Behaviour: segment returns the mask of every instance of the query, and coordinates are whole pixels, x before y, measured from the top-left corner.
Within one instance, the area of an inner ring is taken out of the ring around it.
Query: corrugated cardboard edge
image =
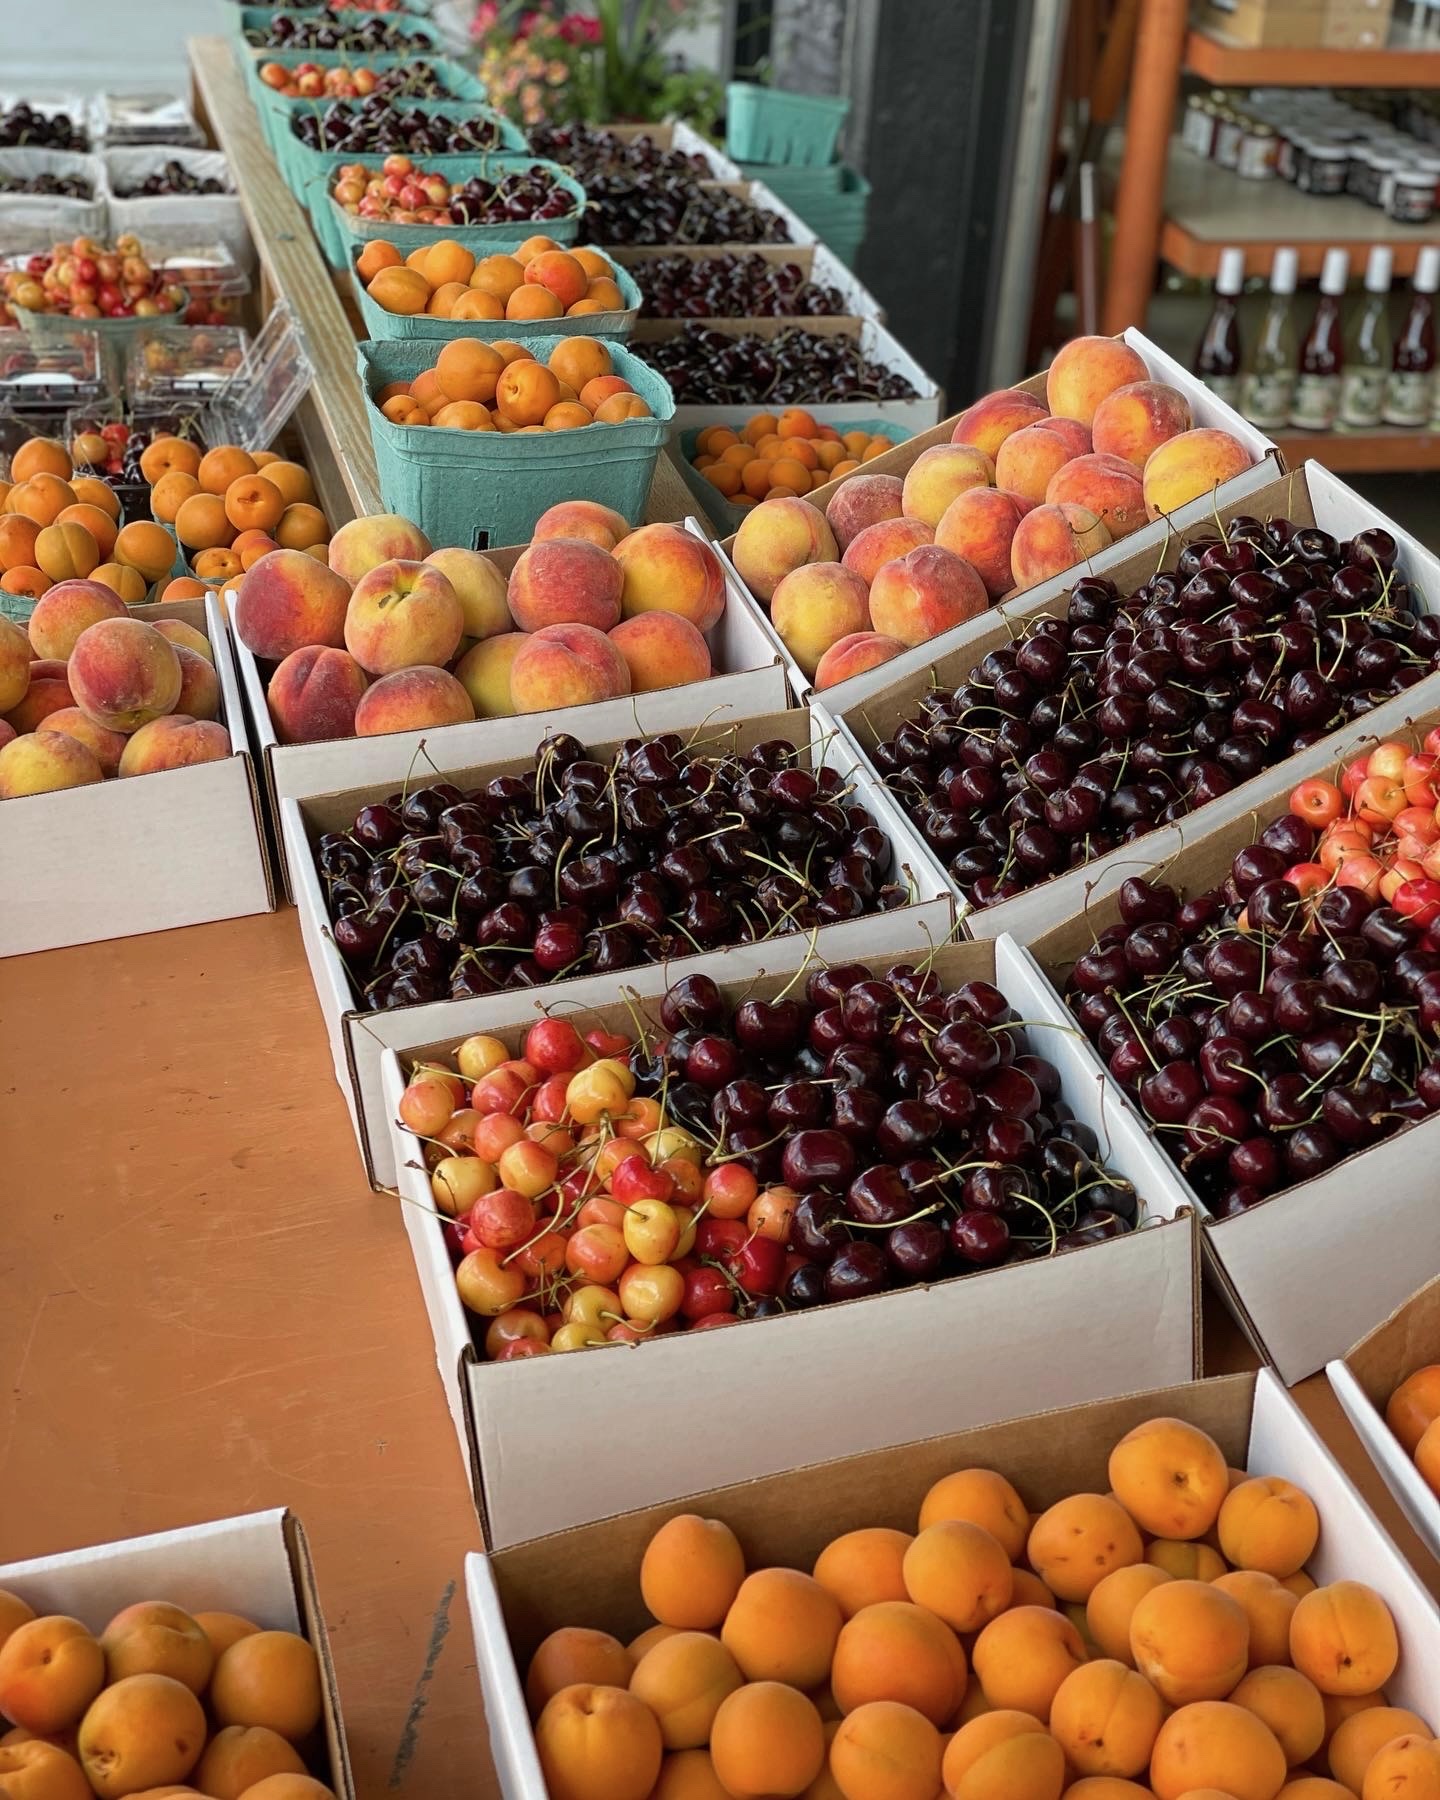
[[[338,1800],[355,1800],[355,1790],[343,1720],[339,1686],[319,1595],[307,1536],[298,1515],[286,1510],[282,1526],[296,1586],[297,1598],[307,1637],[317,1652],[321,1673],[325,1734]]]

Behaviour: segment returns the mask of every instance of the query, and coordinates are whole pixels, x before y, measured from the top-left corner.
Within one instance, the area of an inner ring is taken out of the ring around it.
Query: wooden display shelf
[[[1440,88],[1440,50],[1367,49],[1257,48],[1235,44],[1200,30],[1192,30],[1186,39],[1184,57],[1186,70],[1219,87],[1281,86],[1339,88],[1375,87],[1392,88]]]
[[[1396,223],[1377,209],[1351,197],[1316,197],[1299,193],[1291,184],[1275,179],[1259,181],[1245,179],[1174,143],[1171,149],[1160,249],[1160,259],[1187,276],[1214,277],[1223,248],[1239,245],[1246,253],[1246,274],[1268,275],[1276,247],[1289,244],[1298,250],[1300,278],[1318,278],[1326,249],[1339,246],[1349,251],[1353,275],[1376,243],[1392,248],[1396,276],[1412,274],[1420,248],[1436,239],[1437,225],[1409,226]]]
[[[1380,428],[1373,431],[1317,433],[1293,432],[1278,434],[1275,440],[1290,468],[1298,467],[1305,460],[1315,460],[1336,473],[1401,473],[1440,470],[1440,431]]]
[[[315,364],[315,381],[296,414],[296,424],[323,509],[332,522],[385,510],[355,360],[356,324],[320,251],[308,216],[285,184],[266,142],[229,38],[201,37],[188,40],[195,110],[228,159],[257,253],[261,307],[267,310],[278,298],[287,300],[298,319]],[[646,522],[679,521],[696,511],[695,503],[669,457],[658,457],[645,516]]]

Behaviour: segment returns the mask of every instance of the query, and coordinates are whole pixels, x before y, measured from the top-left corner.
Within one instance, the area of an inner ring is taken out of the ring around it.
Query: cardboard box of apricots
[[[1440,1278],[1438,1274],[1350,1349],[1346,1355],[1327,1364],[1327,1374],[1340,1403],[1407,1519],[1435,1558],[1440,1559],[1440,1497],[1423,1475],[1386,1420],[1386,1406],[1399,1385],[1423,1366],[1440,1365]],[[1429,1264],[1416,1266],[1436,1267],[1433,1255]]]
[[[684,1512],[721,1520],[737,1534],[749,1570],[782,1565],[808,1572],[827,1543],[847,1532],[875,1527],[914,1532],[923,1496],[942,1477],[971,1467],[996,1471],[1011,1481],[1032,1513],[1078,1493],[1106,1494],[1109,1451],[1128,1431],[1153,1418],[1179,1418],[1209,1433],[1234,1468],[1291,1482],[1309,1497],[1320,1519],[1317,1546],[1306,1566],[1314,1582],[1357,1581],[1373,1589],[1390,1609],[1398,1639],[1399,1661],[1384,1689],[1389,1703],[1432,1718],[1440,1685],[1440,1611],[1326,1447],[1272,1374],[1262,1371],[1090,1403],[823,1462],[704,1492],[467,1559],[467,1586],[482,1694],[501,1791],[506,1800],[545,1800],[547,1789],[524,1696],[524,1674],[541,1640],[564,1625],[607,1631],[626,1643],[652,1623],[640,1594],[639,1569],[646,1544],[663,1523]],[[896,1406],[900,1424],[919,1397],[913,1389]],[[1050,1792],[1048,1781],[1033,1789],[1018,1784],[1004,1792]],[[955,1367],[957,1388],[972,1372]]]
[[[254,761],[226,628],[213,597],[130,608],[131,618],[185,622],[209,639],[220,690],[219,721],[230,734],[231,755],[221,760],[0,802],[0,955],[13,955],[273,911],[275,901],[264,846]]]
[[[1202,1220],[1202,1244],[1227,1304],[1255,1347],[1291,1385],[1338,1357],[1412,1292],[1417,1274],[1440,1267],[1440,1216],[1434,1174],[1440,1154],[1440,1119],[1429,1118],[1342,1159],[1322,1175],[1279,1191],[1233,1218],[1213,1219],[1179,1169],[1166,1158],[1165,1174],[1175,1202],[1197,1207]],[[1387,737],[1419,747],[1427,731],[1440,723],[1440,680],[1433,676],[1330,739],[1269,773],[1267,790],[1226,823],[1216,824],[1202,812],[1177,827],[1163,851],[1133,844],[1128,865],[1063,922],[1034,939],[1029,951],[1044,974],[1058,989],[1098,933],[1120,919],[1116,889],[1128,875],[1165,882],[1188,896],[1206,891],[1228,878],[1234,855],[1288,808],[1289,795],[1300,781],[1319,774],[1335,780],[1346,764]],[[1087,1050],[1115,1105],[1142,1116],[1092,1051]],[[1403,724],[1390,710],[1408,704],[1412,724]],[[1419,696],[1428,688],[1431,698],[1428,711]]]
[[[403,1214],[435,1339],[439,1368],[488,1543],[499,1547],[723,1480],[767,1475],[832,1453],[871,1450],[946,1426],[983,1424],[1007,1416],[1041,1391],[1067,1404],[1127,1392],[1138,1368],[1165,1382],[1188,1380],[1200,1371],[1200,1307],[1194,1213],[1170,1193],[1158,1150],[1145,1131],[1104,1099],[1061,1009],[1027,958],[1003,941],[942,947],[929,965],[948,991],[972,978],[996,983],[1020,1017],[1060,1026],[1034,1033],[1034,1050],[1058,1066],[1064,1099],[1101,1139],[1107,1166],[1132,1181],[1153,1224],[1111,1241],[970,1275],[745,1323],[724,1333],[677,1331],[631,1353],[568,1353],[496,1364],[480,1357],[459,1295],[419,1143],[396,1119],[400,1096],[414,1063],[447,1061],[461,1039],[454,1035],[384,1054],[384,1087]],[[666,983],[639,969],[634,998],[586,1009],[584,1023],[615,1031],[654,1030]],[[929,950],[900,913],[877,917],[860,960],[875,971]],[[614,1419],[626,1413],[645,1419],[647,1434],[667,1448],[663,1463],[614,1455]],[[790,972],[745,973],[715,969],[726,998],[772,998],[794,979]],[[515,1051],[545,1002],[536,994],[511,998],[505,1019],[485,1027]],[[704,1394],[704,1430],[693,1429],[698,1394]]]
[[[239,584],[229,585],[223,598],[231,628],[230,641],[257,751],[262,759],[272,814],[278,817],[280,799],[303,799],[372,781],[403,782],[428,757],[441,764],[476,763],[492,751],[509,756],[535,747],[551,732],[562,729],[600,739],[696,726],[708,719],[742,717],[784,709],[788,697],[783,667],[750,597],[726,563],[726,606],[721,618],[707,635],[715,672],[707,680],[579,706],[560,703],[543,712],[370,736],[301,743],[280,743],[266,695],[266,671],[233,630],[233,609]],[[526,545],[483,552],[507,580]],[[693,518],[684,528],[708,547],[711,541]],[[294,893],[282,845],[280,870],[288,893]]]
[[[1212,516],[1217,505],[1228,505],[1274,480],[1284,469],[1283,459],[1265,435],[1211,393],[1204,384],[1133,328],[1120,340],[1139,356],[1151,380],[1177,389],[1189,403],[1194,428],[1221,430],[1234,438],[1253,459],[1252,465],[1226,478],[1214,492],[1174,509],[1168,518],[1144,525],[1059,574],[1014,592],[972,621],[940,634],[880,664],[816,690],[811,677],[775,632],[798,698],[818,691],[829,710],[840,714],[855,701],[876,692],[998,622],[996,615],[1020,616],[1042,608],[1080,573],[1108,574],[1148,553],[1157,559],[1173,532]],[[854,478],[878,474],[903,479],[925,451],[948,445],[963,414],[957,414],[865,462],[860,468],[811,490],[804,498],[823,513]],[[1018,384],[1016,390],[1045,403],[1047,377],[1043,373]],[[735,534],[720,540],[723,553],[734,559]],[[762,611],[769,624],[769,605],[761,600]],[[818,417],[825,409],[805,409]],[[724,421],[739,428],[734,415]]]
[[[355,1794],[342,1718],[338,1686],[306,1535],[299,1519],[287,1510],[275,1509],[0,1565],[0,1588],[16,1594],[38,1614],[67,1614],[98,1634],[121,1609],[146,1601],[164,1601],[190,1612],[229,1612],[264,1629],[299,1633],[311,1643],[319,1662],[324,1747],[312,1772],[332,1789],[338,1800],[354,1800]]]
[[[1176,825],[1162,827],[1096,860],[1029,889],[1002,904],[965,914],[964,925],[975,936],[992,937],[1006,931],[1027,943],[1112,890],[1142,862],[1162,862],[1200,835],[1241,817],[1308,774],[1329,766],[1357,731],[1351,725],[1237,787]],[[1309,462],[1298,471],[1231,500],[1187,528],[1173,532],[1160,549],[1137,549],[1107,571],[1123,592],[1132,590],[1161,568],[1173,568],[1186,541],[1215,533],[1218,524],[1238,515],[1288,518],[1298,524],[1318,524],[1343,540],[1368,527],[1383,526],[1398,542],[1398,568],[1412,587],[1418,611],[1440,609],[1440,559],[1317,463]],[[1001,618],[988,612],[949,637],[957,646],[916,663],[863,698],[834,709],[832,714],[868,763],[869,752],[898,728],[933,685],[958,686],[991,650],[1013,642],[1018,622],[1040,615],[1064,616],[1069,602],[1069,586],[1029,597],[1028,605]],[[1430,674],[1408,691],[1383,702],[1364,718],[1365,732],[1388,733],[1440,698],[1440,674]],[[937,873],[945,873],[927,845],[925,852]],[[832,689],[818,696],[832,709]],[[899,658],[875,672],[882,675],[900,663]]]
[[[512,1016],[515,995],[505,992],[483,998],[377,1011],[357,1010],[352,982],[332,937],[312,847],[322,832],[349,829],[359,808],[396,790],[393,780],[328,794],[280,801],[279,825],[306,952],[331,1045],[334,1064],[373,1186],[392,1190],[396,1179],[389,1130],[391,1113],[382,1090],[381,1056],[388,1047],[490,1029],[491,1021]],[[817,766],[833,767],[855,786],[855,802],[866,807],[894,846],[894,869],[908,873],[922,865],[920,841],[874,777],[863,772],[850,741],[819,714],[793,711],[755,717],[715,716],[707,707],[691,736],[715,747],[747,749],[768,739],[782,738],[797,746],[811,746]],[[730,947],[673,962],[662,984],[723,957],[726,971],[740,973],[794,966],[808,943],[827,957],[863,953],[878,921],[873,915],[801,934]],[[442,777],[471,788],[498,774],[529,773],[537,746],[528,720],[497,720],[484,763],[459,765],[438,759],[411,778],[413,786]],[[952,895],[924,858],[925,872],[912,882],[913,903],[887,916],[907,922],[916,940],[942,944],[954,930]],[[582,1008],[607,1003],[651,975],[643,965],[614,974],[559,981],[533,991],[542,1007]],[[608,759],[634,731],[628,726],[609,738],[583,738],[591,755]]]

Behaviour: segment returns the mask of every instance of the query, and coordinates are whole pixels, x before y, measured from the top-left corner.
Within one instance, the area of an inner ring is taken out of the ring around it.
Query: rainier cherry
[[[575,1289],[565,1300],[562,1311],[565,1324],[579,1323],[603,1326],[606,1314],[617,1314],[621,1311],[619,1294],[614,1290],[594,1283]]]
[[[1316,778],[1300,783],[1290,795],[1289,808],[1296,816],[1320,830],[1339,818],[1346,799],[1334,784]]]
[[[664,1264],[676,1253],[681,1237],[681,1225],[673,1208],[661,1199],[639,1199],[627,1205],[621,1229],[625,1246],[638,1264],[653,1266]]]
[[[449,1084],[434,1078],[426,1077],[410,1083],[401,1096],[398,1109],[400,1119],[410,1130],[423,1137],[436,1137],[449,1123],[456,1107]]]
[[[516,1266],[505,1264],[497,1251],[488,1247],[475,1250],[465,1257],[455,1274],[457,1289],[464,1306],[481,1316],[495,1316],[514,1306],[524,1296],[527,1278]]]
[[[466,1039],[456,1052],[456,1064],[460,1074],[473,1084],[509,1060],[509,1052],[500,1040],[491,1036],[476,1034]]]

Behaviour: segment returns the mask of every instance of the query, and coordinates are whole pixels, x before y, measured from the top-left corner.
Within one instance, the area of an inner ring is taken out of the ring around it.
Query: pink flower
[[[521,14],[516,29],[516,36],[522,39],[529,36],[543,20],[543,15],[537,11],[530,11]]]
[[[568,14],[559,22],[559,35],[567,42],[572,44],[599,43],[602,37],[602,29],[598,19],[579,14]]]
[[[482,37],[495,26],[499,18],[499,7],[498,0],[480,0],[471,23],[470,33],[473,38]]]

